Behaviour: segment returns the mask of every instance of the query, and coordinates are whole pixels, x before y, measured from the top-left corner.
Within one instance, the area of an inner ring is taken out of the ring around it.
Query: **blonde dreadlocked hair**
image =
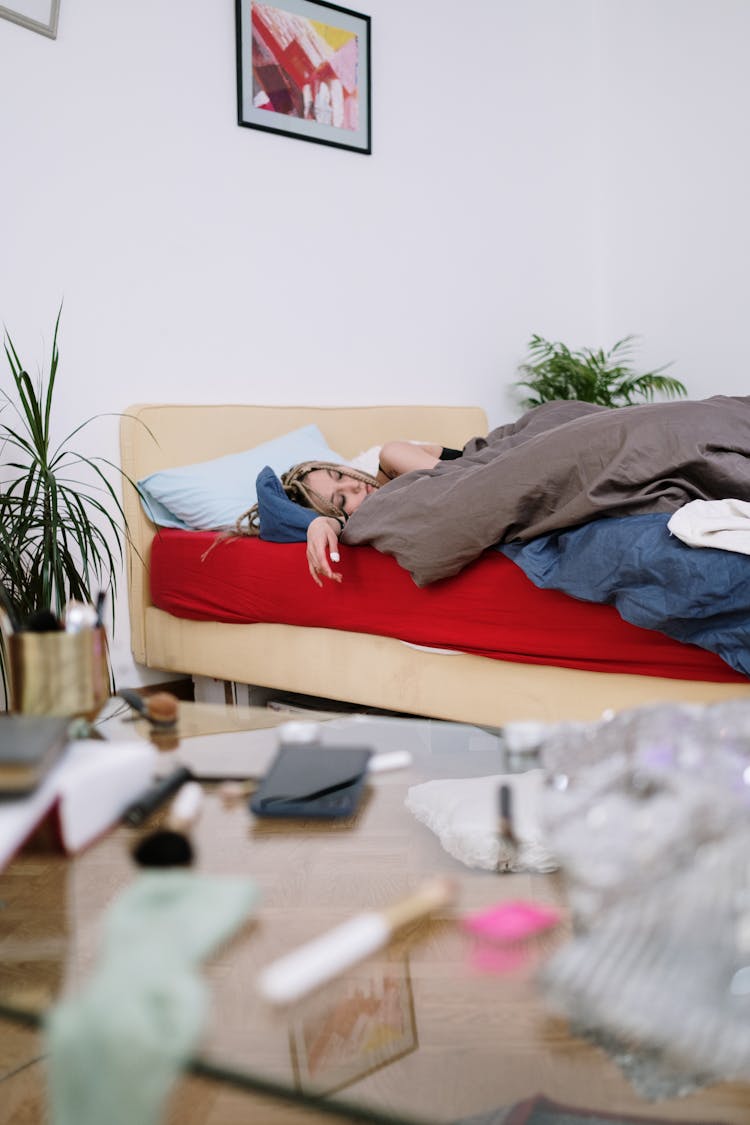
[[[378,488],[379,483],[374,476],[360,470],[341,463],[318,461],[308,461],[296,465],[280,476],[281,483],[288,498],[303,507],[311,509],[322,515],[336,519],[343,525],[347,518],[345,513],[317,493],[306,484],[306,477],[310,472],[321,469],[330,469]],[[257,536],[259,532],[259,511],[257,502],[240,516],[235,525],[234,534],[248,536]]]

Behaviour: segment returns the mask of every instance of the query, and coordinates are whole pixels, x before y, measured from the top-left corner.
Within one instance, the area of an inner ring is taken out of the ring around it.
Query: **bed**
[[[613,605],[592,605],[557,589],[538,589],[515,559],[491,549],[460,573],[419,589],[397,560],[371,546],[342,546],[343,586],[317,591],[306,571],[303,545],[230,540],[205,554],[216,538],[211,533],[159,528],[148,517],[134,488],[125,487],[124,507],[131,534],[127,562],[131,647],[136,661],[150,668],[341,701],[361,706],[496,726],[515,720],[593,719],[604,711],[663,701],[714,701],[750,695],[749,679],[712,652],[625,621]],[[132,482],[162,470],[239,452],[313,422],[342,456],[350,457],[382,441],[410,437],[459,447],[488,428],[484,412],[472,407],[406,406],[336,407],[145,404],[130,407],[121,421],[121,465]],[[459,629],[468,618],[480,626],[467,641]]]

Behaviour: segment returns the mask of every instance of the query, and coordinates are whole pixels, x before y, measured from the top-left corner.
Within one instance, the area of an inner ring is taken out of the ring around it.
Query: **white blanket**
[[[709,547],[746,554],[750,554],[750,502],[732,498],[718,500],[697,500],[689,502],[674,513],[667,524],[669,531],[688,545],[696,547]]]

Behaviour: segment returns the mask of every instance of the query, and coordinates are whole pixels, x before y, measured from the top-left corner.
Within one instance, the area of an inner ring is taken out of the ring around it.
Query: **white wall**
[[[750,381],[744,344],[750,296],[750,133],[750,69],[748,65],[750,6],[746,0],[608,0],[595,6],[600,26],[602,129],[599,163],[605,203],[602,236],[602,337],[610,341],[627,332],[641,333],[643,362],[675,361],[673,369],[696,398],[716,393],[750,394]]]
[[[118,6],[96,0],[63,0],[56,42],[0,19],[0,214],[2,218],[0,316],[32,370],[46,355],[55,311],[64,296],[58,424],[61,433],[89,414],[115,412],[141,400],[351,403],[415,401],[480,402],[494,424],[518,413],[509,389],[532,331],[578,344],[606,344],[629,331],[643,334],[643,360],[656,363],[673,359],[695,398],[719,389],[742,393],[739,312],[747,300],[747,233],[743,189],[747,179],[746,112],[750,79],[740,62],[750,16],[744,0],[563,0],[367,0],[373,31],[373,156],[365,156],[237,127],[233,3],[141,0]],[[119,683],[134,683],[125,615],[119,612],[114,663]],[[115,456],[116,419],[104,419],[78,444]]]

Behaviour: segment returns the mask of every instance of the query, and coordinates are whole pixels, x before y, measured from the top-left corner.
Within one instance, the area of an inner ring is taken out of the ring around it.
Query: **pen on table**
[[[125,811],[122,818],[125,822],[133,826],[139,826],[154,811],[159,807],[186,782],[192,779],[192,772],[184,766],[180,766],[171,773],[150,785]]]

